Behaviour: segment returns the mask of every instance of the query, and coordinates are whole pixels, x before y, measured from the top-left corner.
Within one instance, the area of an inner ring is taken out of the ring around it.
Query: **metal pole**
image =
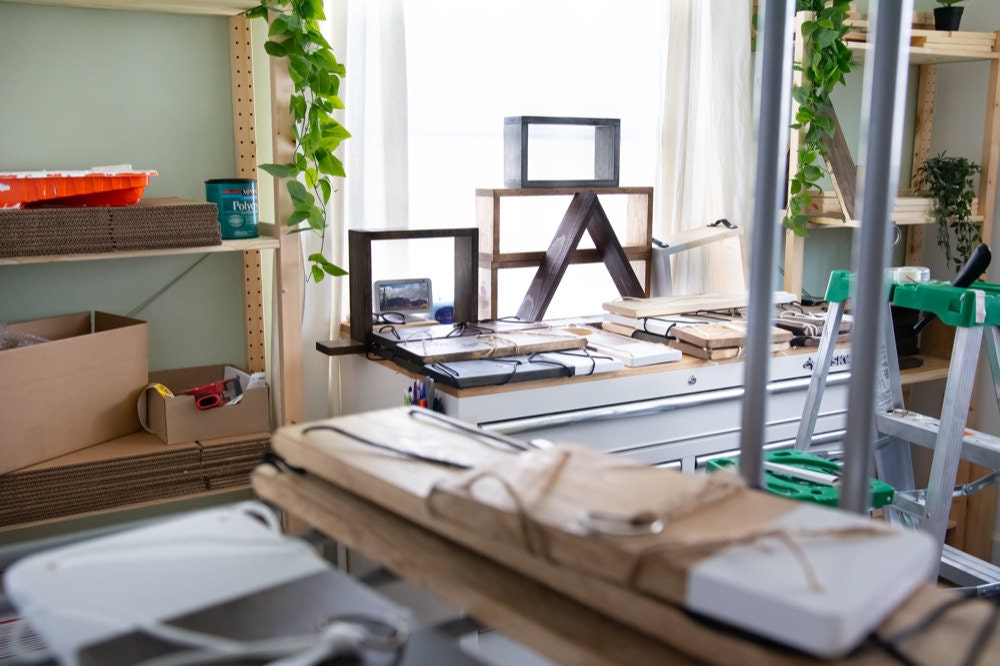
[[[750,283],[742,423],[740,473],[749,486],[758,488],[763,485],[763,451],[769,365],[771,357],[774,271],[778,240],[779,214],[784,193],[786,158],[791,100],[792,46],[794,0],[764,0],[761,9],[762,34],[758,40],[754,108],[757,124],[757,152],[753,231],[751,240]]]
[[[840,507],[849,511],[866,514],[870,508],[868,480],[873,470],[872,426],[876,399],[876,375],[879,365],[879,344],[887,311],[888,283],[884,275],[890,251],[891,214],[897,193],[912,12],[913,0],[894,0],[874,4],[874,49],[865,70],[862,106],[860,208],[861,230],[854,235],[853,264],[856,268],[853,295],[855,321],[851,345],[851,378],[849,386],[844,472],[841,485]]]

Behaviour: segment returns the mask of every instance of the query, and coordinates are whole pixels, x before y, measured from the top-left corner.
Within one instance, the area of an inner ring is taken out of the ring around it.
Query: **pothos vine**
[[[261,4],[249,10],[246,15],[251,18],[264,18],[270,21],[268,40],[263,47],[271,57],[287,58],[289,75],[295,89],[289,100],[289,110],[293,118],[292,134],[295,144],[293,160],[285,164],[263,164],[259,167],[274,177],[286,179],[286,185],[294,210],[283,223],[296,233],[310,231],[321,239],[321,251],[309,255],[311,278],[318,283],[327,275],[338,276],[345,275],[346,271],[329,261],[323,253],[327,225],[326,210],[333,191],[332,178],[346,176],[343,165],[334,152],[341,143],[352,135],[333,117],[334,110],[345,108],[339,96],[340,80],[346,73],[343,65],[336,60],[331,47],[320,31],[319,22],[325,19],[322,0],[261,0]]]
[[[854,69],[852,56],[843,39],[850,29],[844,22],[850,11],[850,0],[797,0],[797,11],[812,12],[812,17],[802,22],[801,33],[804,43],[803,61],[794,65],[802,73],[803,85],[793,87],[792,94],[798,106],[791,128],[800,131],[802,136],[797,155],[797,171],[791,176],[788,201],[784,225],[798,236],[805,236],[808,217],[805,213],[806,208],[812,201],[811,191],[822,189],[820,183],[825,173],[822,167],[826,151],[823,141],[825,136],[832,136],[836,123],[827,115],[832,107],[830,94],[836,86],[845,84],[845,75]]]

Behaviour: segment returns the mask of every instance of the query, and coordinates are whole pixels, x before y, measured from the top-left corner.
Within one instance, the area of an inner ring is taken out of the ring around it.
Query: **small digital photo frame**
[[[413,315],[431,317],[433,304],[431,284],[431,280],[427,278],[409,278],[407,279],[381,280],[375,282],[373,286],[373,306],[376,314],[389,312],[398,313],[408,316]]]

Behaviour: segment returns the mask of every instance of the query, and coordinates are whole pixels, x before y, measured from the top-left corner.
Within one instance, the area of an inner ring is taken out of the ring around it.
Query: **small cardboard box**
[[[48,341],[36,344],[0,349],[0,473],[24,467],[136,431],[140,428],[135,409],[137,399],[147,381],[148,355],[148,327],[145,322],[102,312],[84,312],[11,324],[6,327],[6,339],[36,336]]]
[[[149,373],[149,381],[162,384],[170,389],[174,397],[165,397],[155,390],[146,390],[147,429],[158,436],[164,443],[171,444],[270,431],[268,389],[266,385],[249,385],[250,376],[246,373],[226,365],[210,365]],[[180,395],[185,391],[233,376],[239,376],[243,392],[241,400],[236,404],[202,410],[198,409],[193,395]]]

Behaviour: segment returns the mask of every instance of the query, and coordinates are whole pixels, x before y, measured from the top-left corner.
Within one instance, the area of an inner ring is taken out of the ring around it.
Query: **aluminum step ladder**
[[[904,409],[901,384],[890,320],[886,319],[879,346],[879,358],[877,402],[872,428],[877,476],[898,489],[892,510],[887,513],[889,520],[919,527],[932,535],[942,549],[941,577],[961,585],[976,585],[1000,582],[1000,568],[943,544],[952,498],[986,487],[1000,477],[1000,437],[965,429],[980,348],[985,337],[997,403],[1000,408],[1000,285],[978,282],[966,289],[942,282],[891,285],[890,302],[895,305],[930,312],[957,328],[940,420]],[[830,304],[796,442],[797,450],[809,449],[851,280],[849,271],[834,271],[826,294]],[[909,443],[934,450],[927,491],[915,489]],[[966,486],[953,486],[961,458],[990,468],[994,473]]]

